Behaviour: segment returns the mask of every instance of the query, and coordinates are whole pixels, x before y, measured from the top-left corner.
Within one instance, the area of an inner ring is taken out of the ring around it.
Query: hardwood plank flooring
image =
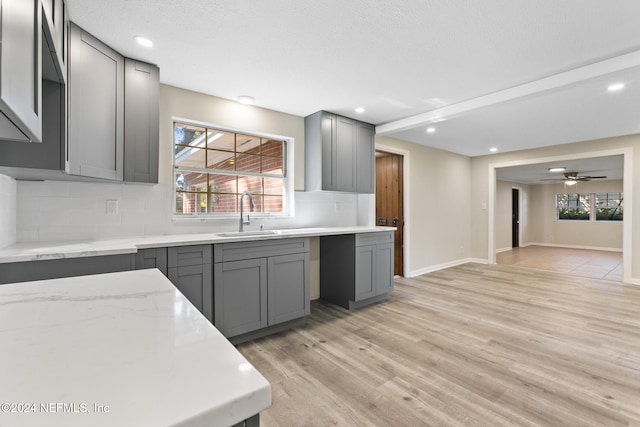
[[[524,247],[514,248],[508,251],[501,252],[496,255],[496,262],[500,264],[573,274],[581,276],[618,281],[622,281],[623,277],[622,262],[622,252],[553,247],[531,245]]]
[[[321,301],[314,301],[306,326],[240,345],[238,349],[272,383],[273,405],[260,415],[263,426],[547,426],[640,426],[640,287],[610,281],[504,265],[486,265],[470,263],[409,279],[399,277],[388,301],[352,312]]]

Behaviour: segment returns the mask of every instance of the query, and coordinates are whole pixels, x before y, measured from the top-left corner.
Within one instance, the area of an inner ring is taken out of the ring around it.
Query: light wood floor
[[[622,261],[622,252],[617,252],[553,247],[537,246],[520,247],[496,254],[496,263],[501,264],[572,274],[587,277],[611,280],[620,282],[623,278]]]
[[[307,326],[237,346],[247,358],[272,384],[273,405],[261,414],[262,426],[495,426],[506,425],[583,426],[600,425],[617,426],[640,425],[640,287],[595,279],[502,265],[491,266],[471,263],[410,279],[399,278],[389,301],[353,312],[317,301],[313,303]]]

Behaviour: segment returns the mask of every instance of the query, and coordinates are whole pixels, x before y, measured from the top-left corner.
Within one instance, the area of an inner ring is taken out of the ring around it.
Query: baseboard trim
[[[422,275],[428,273],[460,265],[471,262],[476,263],[484,264],[488,264],[488,259],[472,258],[465,258],[461,259],[424,268],[412,271],[405,275],[405,277],[410,278]]]
[[[558,244],[542,243],[530,243],[526,246],[538,246],[553,247],[562,248],[575,249],[596,250],[603,251],[618,252],[622,252],[622,248],[599,247],[593,246],[571,245]]]
[[[496,253],[500,253],[512,250],[514,248],[510,247],[504,247],[506,248],[501,248],[496,250]]]

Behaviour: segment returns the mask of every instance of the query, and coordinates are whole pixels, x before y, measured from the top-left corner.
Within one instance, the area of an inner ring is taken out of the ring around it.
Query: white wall
[[[160,160],[158,185],[70,182],[36,182],[20,181],[17,185],[17,240],[22,242],[68,240],[93,240],[127,236],[228,231],[237,228],[237,220],[172,220],[173,199],[172,188],[173,117],[195,120],[232,128],[279,135],[294,138],[294,181],[296,189],[304,189],[304,122],[303,118],[239,103],[161,84],[160,93]],[[321,192],[309,193],[296,191],[294,196],[296,216],[292,218],[253,220],[251,226],[257,228],[261,224],[268,228],[363,225],[367,215],[359,211],[368,212],[368,203],[354,194]],[[119,212],[114,215],[106,215],[106,200],[118,200]],[[7,224],[16,236],[16,225]]]
[[[534,221],[532,243],[536,244],[571,247],[611,250],[622,250],[623,223],[618,221],[557,221],[555,203],[556,194],[569,193],[623,192],[623,184],[621,180],[600,181],[578,182],[577,188],[573,187],[566,189],[562,183],[557,184],[537,185],[532,186],[532,197],[534,209],[533,213]]]
[[[16,218],[17,188],[16,181],[9,177],[0,174],[0,248],[10,245],[16,242]]]
[[[471,158],[471,256],[478,259],[489,259],[488,249],[489,245],[489,233],[488,210],[483,210],[482,206],[489,203],[489,164],[503,164],[518,163],[561,156],[566,157],[585,155],[598,152],[615,150],[620,151],[625,150],[631,154],[625,157],[625,163],[628,159],[630,165],[629,170],[625,169],[625,173],[634,173],[631,171],[640,171],[640,134],[546,147],[542,148],[484,156]],[[625,203],[626,212],[632,212],[625,219],[625,223],[629,220],[632,231],[630,236],[631,258],[629,263],[631,280],[635,282],[640,282],[640,220],[640,184],[635,184],[634,179],[628,184],[633,186],[632,195],[624,194],[627,199],[631,196],[632,204]]]
[[[408,240],[405,240],[406,276],[413,276],[468,260],[470,252],[470,201],[470,158],[436,149],[380,135],[376,140],[376,146],[392,147],[407,153],[409,176],[405,183],[404,192],[408,191],[408,206],[405,204],[405,235],[408,229]]]

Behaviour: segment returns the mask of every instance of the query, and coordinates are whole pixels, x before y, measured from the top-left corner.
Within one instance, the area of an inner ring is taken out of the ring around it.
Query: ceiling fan
[[[540,181],[556,181],[563,182],[563,181],[567,184],[571,185],[579,181],[589,181],[593,179],[604,179],[608,176],[598,176],[580,175],[579,172],[564,172],[564,178],[559,178],[543,179]]]

